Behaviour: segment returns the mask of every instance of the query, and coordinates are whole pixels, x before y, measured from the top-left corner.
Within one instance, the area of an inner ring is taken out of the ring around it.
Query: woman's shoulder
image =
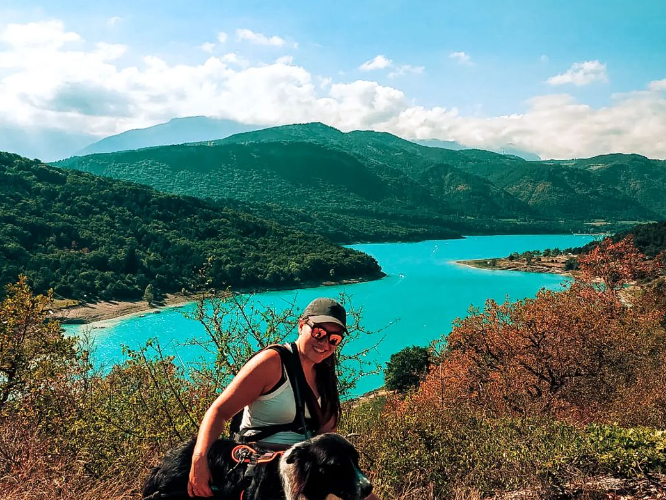
[[[240,375],[242,379],[250,379],[262,387],[262,394],[271,388],[275,386],[281,378],[282,374],[282,364],[280,354],[276,351],[272,349],[265,349],[250,359],[242,369]]]
[[[247,362],[246,367],[253,369],[259,369],[272,370],[281,368],[281,363],[282,365],[280,354],[276,350],[268,348],[261,351],[254,356]]]

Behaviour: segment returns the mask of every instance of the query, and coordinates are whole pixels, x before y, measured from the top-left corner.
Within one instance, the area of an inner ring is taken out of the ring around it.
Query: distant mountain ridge
[[[413,140],[413,142],[425,146],[454,150],[458,151],[468,149],[476,149],[462,145],[454,141],[444,141],[436,139],[426,139],[418,140]],[[505,155],[515,156],[530,161],[540,161],[541,159],[537,154],[527,151],[519,149],[510,144],[503,147],[498,150],[494,149],[489,151]]]
[[[171,145],[212,140],[224,138],[239,133],[260,129],[263,126],[246,124],[230,120],[218,119],[201,116],[176,118],[164,123],[141,129],[135,129],[101,139],[77,152],[74,156],[84,156],[89,154],[114,152],[166,145]]]
[[[141,129],[135,129],[101,139],[77,152],[73,156],[84,156],[88,154],[124,151],[166,145],[172,145],[195,142],[199,142],[222,139],[240,133],[268,128],[267,126],[246,124],[231,120],[219,119],[202,116],[175,118],[165,123]],[[475,149],[460,144],[454,141],[446,141],[435,139],[419,140],[415,139],[411,141],[424,146],[456,150]],[[540,161],[539,155],[518,149],[511,144],[494,151],[501,154],[517,156],[530,161]]]

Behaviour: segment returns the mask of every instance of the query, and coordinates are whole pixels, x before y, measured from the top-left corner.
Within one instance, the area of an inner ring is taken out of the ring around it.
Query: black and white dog
[[[231,455],[237,443],[219,438],[211,447],[208,456],[212,480],[211,486],[215,499],[230,500],[340,500],[363,500],[372,492],[372,485],[360,470],[358,464],[358,453],[348,441],[339,435],[330,433],[318,436],[293,446],[278,459],[255,465],[248,475],[248,464],[235,462]],[[188,500],[187,487],[194,445],[194,440],[168,453],[158,467],[154,468],[146,482],[143,491],[143,498],[153,500]]]

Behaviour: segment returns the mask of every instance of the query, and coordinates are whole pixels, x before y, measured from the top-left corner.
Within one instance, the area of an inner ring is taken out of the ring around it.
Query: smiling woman
[[[212,496],[209,451],[224,429],[224,423],[242,411],[242,419],[236,437],[243,443],[253,443],[263,448],[284,450],[317,434],[336,431],[340,414],[340,403],[337,384],[335,351],[346,335],[346,312],[342,305],[329,298],[317,298],[306,307],[298,322],[298,340],[287,346],[272,346],[256,354],[241,370],[208,410],[203,418],[193,452],[188,491],[190,496],[205,497]]]

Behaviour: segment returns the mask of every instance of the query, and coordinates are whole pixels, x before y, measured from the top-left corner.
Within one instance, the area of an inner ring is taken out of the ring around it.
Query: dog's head
[[[345,439],[340,435],[331,433],[321,435],[294,446],[286,452],[281,461],[280,468],[288,500],[323,500],[336,497],[342,500],[363,500],[372,492],[372,485],[359,468],[358,463],[359,456],[355,448]]]

